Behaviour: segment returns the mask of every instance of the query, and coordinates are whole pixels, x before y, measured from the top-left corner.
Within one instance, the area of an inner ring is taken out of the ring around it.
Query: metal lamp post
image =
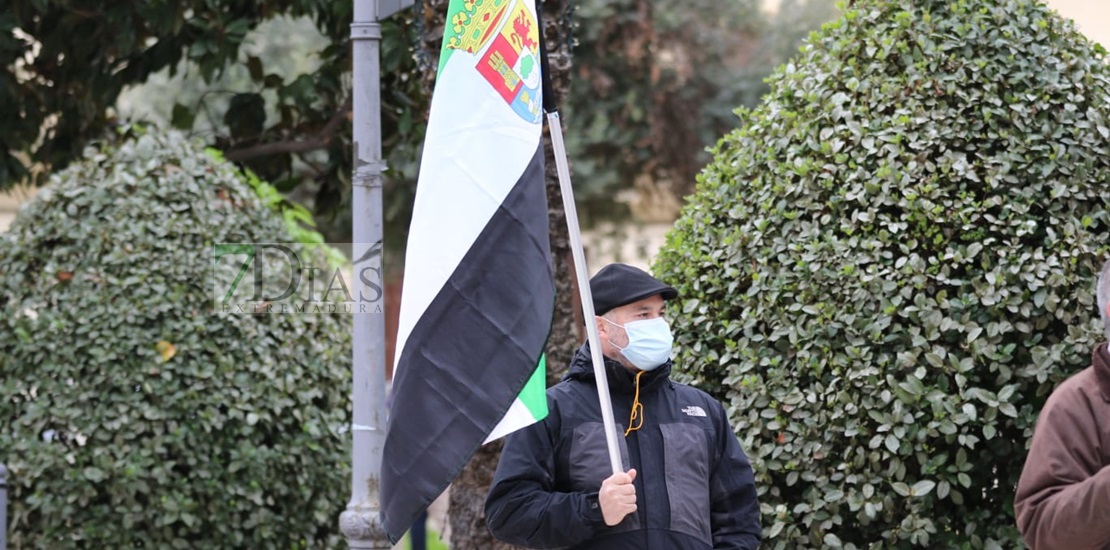
[[[351,501],[340,517],[340,527],[351,549],[387,549],[391,547],[378,520],[381,459],[386,427],[385,386],[385,315],[380,303],[367,303],[363,297],[384,301],[384,294],[370,289],[363,277],[355,275],[353,284],[356,297],[353,333],[353,414],[351,430],[353,441]],[[381,157],[380,87],[380,20],[412,5],[414,0],[354,0],[354,18],[351,27],[353,74],[352,82],[354,163],[352,203],[353,213],[352,256],[355,260],[354,273],[382,275],[382,173],[385,167]]]
[[[0,463],[0,550],[6,550],[7,546],[7,470],[4,464]]]

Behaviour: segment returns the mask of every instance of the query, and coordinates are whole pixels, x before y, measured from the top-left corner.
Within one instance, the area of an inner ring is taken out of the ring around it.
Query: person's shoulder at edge
[[[1101,389],[1093,366],[1089,366],[1073,374],[1058,385],[1050,394],[1041,413],[1041,415],[1053,408],[1059,406],[1069,406],[1077,396],[1082,396],[1089,400],[1101,400]]]

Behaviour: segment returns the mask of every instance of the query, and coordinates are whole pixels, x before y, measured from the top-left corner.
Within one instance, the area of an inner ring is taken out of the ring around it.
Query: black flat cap
[[[661,282],[642,270],[625,264],[614,263],[606,266],[590,279],[590,287],[595,311],[595,315],[601,315],[617,307],[638,301],[656,294],[661,294],[666,301],[675,298],[678,294],[676,289]]]

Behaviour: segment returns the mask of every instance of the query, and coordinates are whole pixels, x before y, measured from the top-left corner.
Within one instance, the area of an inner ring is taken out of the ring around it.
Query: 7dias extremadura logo
[[[223,312],[249,314],[277,313],[294,314],[343,313],[381,313],[383,292],[380,244],[218,243],[213,245],[213,263],[212,292],[215,310]],[[347,258],[358,258],[353,263]]]

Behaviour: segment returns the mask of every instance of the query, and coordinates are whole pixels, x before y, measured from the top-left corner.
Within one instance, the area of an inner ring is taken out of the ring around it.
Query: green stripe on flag
[[[539,420],[545,418],[548,413],[546,394],[546,354],[541,355],[537,368],[521,392],[519,398],[532,414],[533,418]]]
[[[490,432],[484,442],[488,443],[544,419],[548,414],[546,394],[546,356],[542,354],[539,362],[522,389],[517,395],[510,406],[496,426]]]

